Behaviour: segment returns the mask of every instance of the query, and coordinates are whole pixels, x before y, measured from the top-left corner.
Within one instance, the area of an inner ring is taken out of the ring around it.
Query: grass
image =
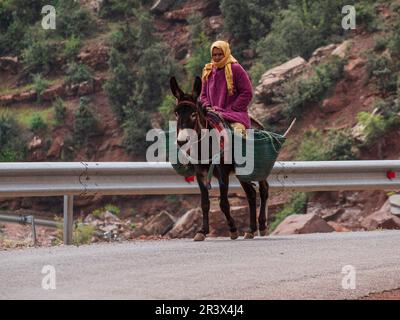
[[[306,193],[294,193],[290,199],[289,203],[286,204],[283,209],[276,214],[274,220],[270,225],[269,228],[269,232],[272,233],[283,220],[287,217],[293,214],[300,214],[304,213],[306,207],[307,201],[307,197]]]
[[[30,124],[32,123],[32,119],[39,116],[43,119],[46,124],[51,125],[56,125],[56,121],[54,115],[55,113],[53,105],[52,107],[42,108],[41,109],[37,108],[25,108],[21,109],[17,108],[13,109],[9,108],[0,109],[0,114],[8,112],[13,114],[19,124],[25,128],[29,128]]]
[[[20,93],[32,90],[34,90],[34,84],[32,83],[19,87],[15,88],[5,87],[0,87],[0,95],[7,95]]]
[[[23,126],[27,128],[29,128],[30,124],[31,124],[33,119],[36,117],[40,116],[44,121],[46,123],[51,125],[55,125],[56,123],[54,116],[54,107],[47,107],[49,108],[41,109],[33,108],[29,108],[21,110],[15,110],[14,113],[16,116],[17,121]]]
[[[96,227],[92,225],[83,223],[82,218],[78,218],[78,219],[74,221],[73,230],[72,241],[73,245],[78,246],[91,243],[92,238],[96,231]],[[57,231],[56,238],[53,242],[53,245],[58,245],[63,243],[63,223],[64,219],[57,216],[53,219],[57,222]]]

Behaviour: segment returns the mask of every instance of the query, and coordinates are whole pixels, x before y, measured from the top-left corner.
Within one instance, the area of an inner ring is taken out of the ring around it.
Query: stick
[[[289,133],[296,121],[296,118],[294,118],[289,127],[286,131],[283,136],[286,137],[288,133]]]

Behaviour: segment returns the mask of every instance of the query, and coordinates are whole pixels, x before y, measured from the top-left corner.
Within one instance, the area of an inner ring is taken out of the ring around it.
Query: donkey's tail
[[[296,118],[294,118],[289,127],[286,131],[283,136],[286,137],[291,130],[294,125],[296,121]]]

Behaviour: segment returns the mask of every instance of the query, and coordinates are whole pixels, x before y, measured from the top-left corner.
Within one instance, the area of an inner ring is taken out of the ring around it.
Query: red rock
[[[108,66],[107,62],[109,58],[109,47],[108,47],[103,44],[100,44],[93,47],[88,48],[84,51],[80,53],[77,57],[80,62],[91,67],[92,68],[97,69],[102,67],[106,67]]]
[[[346,107],[348,103],[345,98],[336,96],[333,97],[325,99],[322,103],[322,111],[329,113],[339,111]]]
[[[381,208],[365,218],[363,220],[361,223],[362,227],[367,230],[386,229],[400,229],[400,218],[395,215],[391,214],[389,199]]]
[[[60,158],[61,151],[64,144],[64,140],[63,137],[59,136],[57,136],[52,142],[52,143],[47,153],[47,157],[49,158],[53,158],[58,159]]]
[[[64,95],[65,93],[64,86],[62,85],[54,85],[47,89],[42,93],[42,99],[46,101],[50,101],[54,100],[58,97],[60,97]]]
[[[329,225],[328,223],[318,216],[314,214],[295,214],[289,216],[276,228],[272,234],[275,235],[303,234],[310,233],[322,233],[333,232],[334,228]]]
[[[19,95],[19,101],[29,102],[34,101],[36,100],[37,94],[34,90],[29,90],[31,91],[24,92]]]
[[[7,105],[11,104],[14,100],[12,99],[14,99],[14,95],[10,94],[6,95],[0,96],[0,105]]]
[[[333,221],[329,221],[328,223],[327,221],[328,225],[329,225],[337,232],[349,232],[352,231],[347,228],[341,225],[340,224]]]
[[[210,19],[208,20],[210,28],[213,30],[218,30],[223,27],[224,21],[222,16],[213,16],[208,18]]]
[[[38,148],[41,147],[42,143],[42,141],[39,137],[35,136],[34,136],[32,140],[28,144],[28,150],[33,150]]]
[[[332,52],[336,49],[337,45],[333,44],[332,44],[322,47],[319,48],[314,51],[310,59],[309,58],[309,63],[312,65],[318,64],[320,63],[328,57],[329,57]]]
[[[175,218],[170,214],[166,211],[162,211],[158,214],[150,219],[143,227],[147,234],[158,235],[163,235],[170,229],[171,229],[175,222]]]
[[[180,218],[178,220],[171,231],[167,233],[167,236],[171,238],[192,238],[202,226],[202,212],[201,208],[196,208],[187,212]],[[224,214],[220,210],[216,209],[217,210],[210,210],[209,215],[209,221],[210,231],[209,236],[229,236],[229,228]],[[249,228],[249,212],[247,206],[231,206],[231,214],[235,221],[238,231],[243,232]]]
[[[0,57],[0,70],[9,71],[13,74],[17,74],[19,68],[19,64],[18,57],[11,57],[5,56],[7,57]]]
[[[65,93],[68,97],[72,97],[77,95],[79,87],[79,85],[69,85],[65,87]]]
[[[365,60],[360,58],[356,58],[349,61],[349,63],[345,66],[344,71],[346,72],[350,72],[357,68],[364,66],[366,62]]]
[[[77,94],[79,95],[77,96],[81,96],[88,95],[94,93],[94,85],[93,81],[86,81],[80,84],[79,85]]]

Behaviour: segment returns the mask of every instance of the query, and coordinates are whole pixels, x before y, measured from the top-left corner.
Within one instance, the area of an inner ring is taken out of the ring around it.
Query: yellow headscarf
[[[211,59],[211,62],[206,64],[203,70],[202,77],[203,82],[207,80],[211,72],[213,67],[221,68],[225,66],[225,76],[227,84],[227,87],[229,95],[233,95],[233,77],[231,65],[233,63],[239,63],[231,54],[229,43],[224,41],[215,41],[211,46],[211,56],[212,58],[212,52],[213,48],[218,48],[222,50],[224,54],[224,58],[220,62],[216,63]]]

